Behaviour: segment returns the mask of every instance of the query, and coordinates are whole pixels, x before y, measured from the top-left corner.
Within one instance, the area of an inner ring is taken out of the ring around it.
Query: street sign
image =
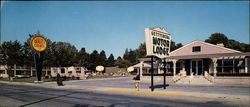
[[[46,39],[42,36],[35,36],[31,38],[31,46],[35,51],[40,52],[44,51],[47,47],[47,43]]]

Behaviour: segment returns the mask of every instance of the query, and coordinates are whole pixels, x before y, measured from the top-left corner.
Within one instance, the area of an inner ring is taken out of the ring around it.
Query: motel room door
[[[203,60],[202,59],[199,59],[195,60],[191,60],[190,64],[191,72],[192,73],[194,74],[192,75],[203,75]]]

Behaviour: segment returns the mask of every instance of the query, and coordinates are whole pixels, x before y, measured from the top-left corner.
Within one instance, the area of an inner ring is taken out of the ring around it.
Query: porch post
[[[140,77],[144,76],[142,75],[143,65],[144,61],[140,61],[140,68],[139,73],[140,71]]]
[[[222,59],[222,74],[224,71],[224,56]]]
[[[51,71],[51,76],[54,76],[54,68],[52,67],[50,67]]]
[[[245,58],[245,73],[248,73],[248,60],[249,59]]]
[[[5,67],[5,73],[7,76],[7,69]]]
[[[175,77],[176,73],[176,64],[177,60],[173,60],[172,63],[173,61],[173,74]]]
[[[31,76],[33,76],[33,73],[32,68],[31,66],[31,70],[30,73],[31,71]]]
[[[233,73],[235,73],[235,57],[233,57]]]
[[[190,60],[190,77],[192,73],[192,60]]]
[[[16,64],[14,64],[14,76],[16,76]]]
[[[216,76],[217,73],[217,68],[216,70],[217,66],[217,58],[212,58],[213,63],[213,67],[214,71],[213,71],[215,78],[217,75]]]

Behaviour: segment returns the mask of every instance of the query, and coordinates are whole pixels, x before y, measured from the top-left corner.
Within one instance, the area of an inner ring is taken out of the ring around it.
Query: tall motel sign
[[[165,57],[167,57],[169,55],[170,51],[171,35],[162,28],[145,28],[145,33],[146,51],[146,55],[147,57],[151,57],[151,91],[154,91],[154,77],[153,79],[154,74],[154,70],[153,66],[154,66],[153,62],[161,62],[163,59],[164,79],[164,89],[166,89],[166,61]]]

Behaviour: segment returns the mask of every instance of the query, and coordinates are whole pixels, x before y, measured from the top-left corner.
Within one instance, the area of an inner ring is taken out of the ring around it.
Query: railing
[[[213,83],[214,81],[214,77],[210,75],[206,70],[205,72],[205,76],[204,77],[209,81]]]
[[[186,76],[186,72],[181,72],[179,73],[173,77],[173,80],[172,80],[174,83],[178,81],[184,77]]]
[[[189,77],[189,85],[193,79],[193,73],[191,73]]]

